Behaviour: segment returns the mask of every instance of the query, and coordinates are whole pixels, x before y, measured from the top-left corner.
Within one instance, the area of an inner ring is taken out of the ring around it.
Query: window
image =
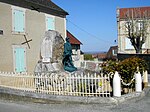
[[[131,44],[130,39],[126,38],[125,39],[125,49],[134,49],[133,45]],[[145,42],[142,46],[142,48],[145,48]]]
[[[142,25],[144,25],[142,20],[139,20],[137,23],[137,25],[136,30],[139,31],[143,30],[144,26]]]
[[[46,31],[51,30],[55,30],[55,20],[54,16],[46,15]]]
[[[24,34],[25,32],[25,9],[18,7],[12,6],[12,32],[16,34]]]
[[[113,56],[117,56],[117,51],[118,50],[114,49],[112,51]]]
[[[134,48],[131,43],[129,38],[125,38],[125,49],[134,49]]]
[[[3,30],[0,30],[0,35],[3,35]]]

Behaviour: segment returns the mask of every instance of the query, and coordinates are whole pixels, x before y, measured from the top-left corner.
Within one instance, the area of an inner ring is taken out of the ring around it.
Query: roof
[[[64,16],[69,15],[67,12],[58,6],[50,0],[0,0],[0,2],[1,2],[17,6],[30,9],[33,10],[35,10],[39,12],[43,12],[48,14],[57,15],[55,16],[66,17]]]
[[[112,50],[118,50],[118,46],[111,46],[108,51],[107,54],[110,54]]]
[[[98,59],[105,59],[107,55],[106,53],[102,53],[98,54]]]
[[[116,46],[111,46],[110,49],[118,49],[118,48],[117,44]]]
[[[117,55],[114,55],[118,53],[116,52],[118,52],[118,46],[111,46],[108,51],[107,54],[107,58],[110,59],[117,59]],[[114,50],[114,52],[115,54],[112,54],[114,53],[112,51]]]
[[[143,17],[145,16],[149,18],[150,16],[150,6],[146,6],[148,7],[140,7],[126,8],[120,8],[118,9],[119,13],[118,11],[119,15],[118,15],[120,19],[125,19],[127,14],[130,16],[128,17],[132,17],[132,14],[134,18],[138,18]]]
[[[71,45],[72,44],[79,44],[77,45],[82,44],[75,36],[74,36],[67,30],[67,37],[69,37]]]
[[[106,59],[107,53],[106,52],[102,52],[100,53],[92,54],[92,57],[95,58],[102,59]]]

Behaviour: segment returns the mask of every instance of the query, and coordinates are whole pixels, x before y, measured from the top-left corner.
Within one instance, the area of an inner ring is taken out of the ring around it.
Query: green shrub
[[[102,72],[105,74],[107,74],[111,72],[115,73],[115,71],[119,71],[118,72],[125,83],[127,83],[131,82],[132,78],[133,80],[134,74],[137,70],[138,67],[139,69],[139,70],[141,73],[142,75],[143,71],[147,70],[148,67],[146,62],[143,59],[135,57],[130,57],[132,58],[128,58],[122,61],[116,62],[118,61],[108,61],[102,64]]]
[[[140,58],[134,57],[130,57],[132,58],[128,58],[122,61],[118,64],[118,66],[117,70],[121,76],[121,77],[124,81],[124,82],[128,83],[129,82],[133,79],[134,75],[135,72],[140,71],[141,75],[143,72],[144,71],[148,68],[146,63],[145,60],[144,60]]]
[[[93,59],[92,54],[84,54],[84,60],[94,60],[94,57]]]
[[[111,72],[115,73],[116,70],[117,72],[117,68],[118,62],[110,60],[105,62],[101,65],[102,71],[104,74],[107,74]]]

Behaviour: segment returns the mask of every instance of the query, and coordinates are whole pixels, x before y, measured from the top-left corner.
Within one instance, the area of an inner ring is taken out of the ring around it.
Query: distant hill
[[[106,53],[106,51],[92,51],[88,52],[84,52],[84,54],[95,54]]]

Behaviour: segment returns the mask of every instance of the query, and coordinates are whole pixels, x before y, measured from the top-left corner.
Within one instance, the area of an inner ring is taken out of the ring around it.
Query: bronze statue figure
[[[77,70],[77,69],[74,65],[72,61],[72,48],[68,37],[66,37],[66,43],[64,45],[64,50],[63,57],[63,61],[62,62],[64,66],[64,70],[69,71],[67,72],[72,72]]]

